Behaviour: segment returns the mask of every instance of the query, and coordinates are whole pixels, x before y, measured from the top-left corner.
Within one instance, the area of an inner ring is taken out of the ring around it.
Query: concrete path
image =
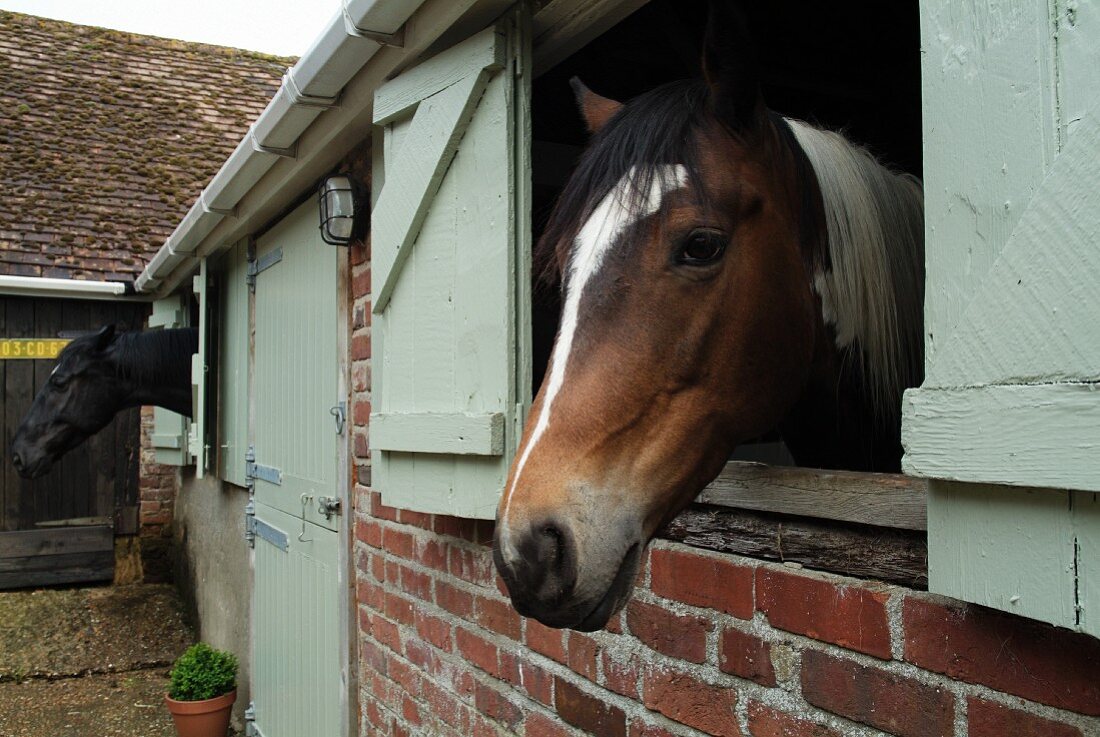
[[[182,606],[173,588],[165,585],[138,585],[98,588],[0,592],[0,737],[89,737],[96,735],[135,737],[169,737],[175,733],[163,703],[168,671],[173,660],[193,641],[193,634],[184,619]]]

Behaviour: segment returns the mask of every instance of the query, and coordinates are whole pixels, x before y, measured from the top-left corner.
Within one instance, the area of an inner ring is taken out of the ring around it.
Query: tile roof
[[[130,281],[142,270],[275,93],[283,72],[294,60],[233,49],[131,34],[0,11],[0,274]]]

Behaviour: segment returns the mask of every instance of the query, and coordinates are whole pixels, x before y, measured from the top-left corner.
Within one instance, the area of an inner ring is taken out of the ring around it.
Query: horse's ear
[[[116,329],[115,324],[111,323],[102,327],[96,334],[96,350],[104,350],[110,345],[114,338]]]
[[[571,77],[570,82],[583,118],[590,133],[596,133],[622,108],[623,103],[603,97],[593,92],[577,77]]]
[[[748,32],[747,21],[742,11],[729,0],[710,0],[705,36],[702,67],[705,79],[710,90],[711,103],[716,115],[735,130],[752,130],[764,119],[765,109],[760,89],[759,74],[755,50]]]

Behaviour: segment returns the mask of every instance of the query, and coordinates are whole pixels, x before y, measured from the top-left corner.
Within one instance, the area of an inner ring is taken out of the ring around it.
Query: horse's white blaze
[[[506,496],[500,522],[501,552],[509,559],[514,559],[516,554],[510,540],[510,530],[507,521],[510,503],[524,467],[533,449],[549,426],[553,403],[563,384],[577,326],[580,304],[586,285],[599,270],[609,249],[626,229],[636,222],[659,211],[664,194],[687,185],[688,172],[683,165],[664,165],[653,173],[648,191],[642,197],[635,190],[638,173],[633,167],[604,198],[594,210],[577,235],[565,280],[565,300],[560,328],[554,349],[540,413],[518,463],[511,486],[504,492]]]

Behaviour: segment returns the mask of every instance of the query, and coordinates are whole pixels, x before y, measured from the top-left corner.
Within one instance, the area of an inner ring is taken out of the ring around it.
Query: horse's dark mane
[[[196,328],[162,329],[119,333],[109,348],[119,376],[146,385],[178,386],[190,384],[191,357],[198,349],[198,332]]]
[[[572,240],[593,209],[631,169],[636,169],[639,176],[632,191],[639,194],[648,192],[656,167],[668,164],[683,164],[701,199],[704,195],[699,176],[699,153],[695,145],[696,133],[708,119],[708,89],[702,80],[682,80],[659,86],[631,100],[595,135],[557,201],[534,255],[534,271],[543,285],[556,283],[559,275],[555,249],[558,243]]]

